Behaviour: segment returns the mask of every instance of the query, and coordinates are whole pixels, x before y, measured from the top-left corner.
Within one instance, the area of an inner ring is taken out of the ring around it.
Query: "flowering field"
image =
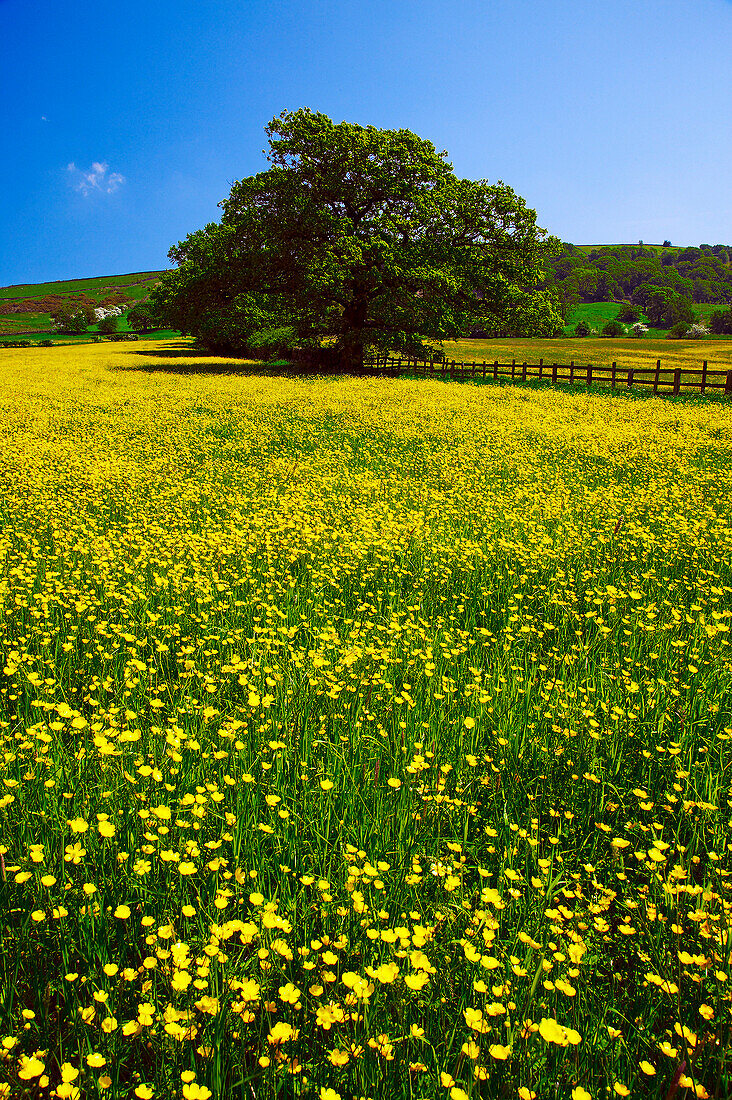
[[[730,689],[732,406],[403,380],[304,380],[196,372],[142,344],[0,352],[2,678],[0,720],[0,1097],[217,1098],[566,1098],[728,1096],[732,1087],[730,1044],[732,870]]]

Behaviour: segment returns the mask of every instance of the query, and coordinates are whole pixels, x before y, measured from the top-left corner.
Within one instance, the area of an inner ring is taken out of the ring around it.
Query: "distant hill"
[[[67,303],[72,304],[88,300],[97,305],[111,303],[114,298],[114,304],[135,303],[148,297],[153,287],[164,271],[148,271],[33,284],[22,284],[0,287],[0,334],[7,336],[48,333],[51,329],[51,313]]]
[[[622,301],[627,300],[644,304],[648,287],[669,289],[697,304],[732,302],[732,245],[702,245],[698,248],[643,244],[627,245],[575,245],[564,242],[562,253],[552,258],[548,266],[548,284],[555,286],[562,301],[570,308],[581,303]]]

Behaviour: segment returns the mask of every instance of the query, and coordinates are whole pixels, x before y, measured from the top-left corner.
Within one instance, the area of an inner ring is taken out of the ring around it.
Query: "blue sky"
[[[621,242],[732,243],[732,143],[730,79],[732,72],[732,2],[726,0],[333,0],[126,0],[0,0],[0,130],[3,150],[0,180],[0,285],[164,268],[169,246],[220,215],[217,206],[234,181],[264,168],[265,123],[284,108],[310,107],[339,120],[412,130],[447,150],[458,176],[508,182],[537,210],[539,225],[574,243]]]

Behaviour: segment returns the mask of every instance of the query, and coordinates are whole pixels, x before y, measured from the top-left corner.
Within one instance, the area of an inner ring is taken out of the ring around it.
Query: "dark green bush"
[[[639,307],[635,306],[629,302],[624,302],[616,318],[617,321],[633,323],[639,321],[641,312]]]

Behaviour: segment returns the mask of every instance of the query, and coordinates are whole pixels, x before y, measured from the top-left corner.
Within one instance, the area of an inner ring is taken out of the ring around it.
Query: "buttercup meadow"
[[[492,1098],[723,1097],[730,1091],[732,848],[730,774],[732,409],[719,401],[372,378],[267,376],[143,344],[0,351],[2,686],[0,690],[0,1097],[117,1098]]]

